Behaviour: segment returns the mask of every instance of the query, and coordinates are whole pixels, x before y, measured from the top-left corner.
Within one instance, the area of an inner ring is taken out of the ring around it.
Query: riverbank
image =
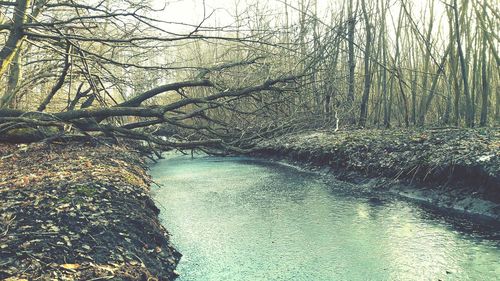
[[[436,129],[434,130],[371,130],[333,131],[314,131],[285,135],[269,140],[262,141],[252,154],[261,157],[270,157],[309,164],[319,168],[323,172],[327,171],[338,179],[356,183],[369,190],[389,192],[434,206],[490,217],[500,221],[500,133],[493,129],[472,130],[456,129]]]
[[[68,144],[34,144],[21,146],[0,144],[0,280],[173,280],[176,276],[175,267],[181,255],[170,245],[168,233],[158,221],[159,212],[149,194],[150,179],[146,172],[146,165],[139,155],[127,147],[76,143]]]

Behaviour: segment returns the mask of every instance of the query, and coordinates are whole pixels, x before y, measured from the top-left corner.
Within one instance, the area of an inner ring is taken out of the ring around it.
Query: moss
[[[15,128],[11,129],[4,133],[0,135],[0,141],[3,141],[15,143],[27,143],[39,141],[44,139],[49,136],[57,134],[59,132],[59,128],[52,126],[47,126],[49,127],[44,127],[40,129],[33,128],[29,127],[19,128]]]
[[[76,194],[89,197],[93,197],[97,192],[94,188],[86,186],[78,186],[75,188]]]
[[[36,129],[26,127],[28,128],[16,128],[8,130],[5,135],[6,137],[19,138],[25,138],[29,137],[34,138],[38,137],[41,135],[39,131]]]

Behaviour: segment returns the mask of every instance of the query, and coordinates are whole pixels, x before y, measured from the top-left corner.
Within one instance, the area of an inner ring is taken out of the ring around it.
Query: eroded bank
[[[94,280],[102,279],[125,280],[173,280],[176,275],[175,270],[180,254],[170,245],[168,233],[158,220],[158,210],[151,199],[149,192],[150,179],[146,172],[146,166],[140,156],[128,147],[74,143],[70,144],[35,144],[18,146],[2,144],[0,150],[0,279],[15,280]]]
[[[309,164],[328,172],[340,179],[357,183],[370,190],[388,191],[436,206],[500,219],[500,134],[498,130],[492,129],[460,130],[452,128],[448,129],[422,130],[375,130],[331,131],[315,131],[290,134],[261,142],[252,154],[260,157],[282,159]]]

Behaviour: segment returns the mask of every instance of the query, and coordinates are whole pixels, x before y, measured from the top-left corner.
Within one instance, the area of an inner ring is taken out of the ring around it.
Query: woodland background
[[[497,126],[499,119],[499,38],[500,12],[497,1],[479,0],[414,1],[408,0],[318,0],[234,1],[216,10],[202,0],[198,2],[205,15],[194,24],[169,20],[164,14],[173,4],[166,1],[126,0],[111,1],[107,0],[17,0],[0,2],[0,132],[6,134],[29,128],[44,136],[95,131],[116,135],[151,140],[151,133],[169,126],[186,130],[183,139],[243,138],[302,128],[374,127],[379,128],[424,126],[431,127],[462,127]]]

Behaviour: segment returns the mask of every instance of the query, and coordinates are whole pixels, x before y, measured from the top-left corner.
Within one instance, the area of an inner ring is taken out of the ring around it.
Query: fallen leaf
[[[80,268],[81,265],[79,264],[61,264],[60,266],[65,269],[71,270],[75,270],[79,268]]]
[[[24,186],[27,186],[28,185],[30,180],[29,181],[29,176],[24,176],[23,178],[23,182]]]

